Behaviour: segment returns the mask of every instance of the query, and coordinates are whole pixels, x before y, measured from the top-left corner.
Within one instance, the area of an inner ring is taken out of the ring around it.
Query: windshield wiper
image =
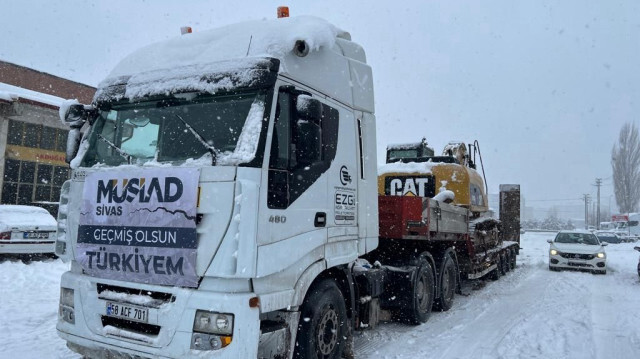
[[[217,161],[217,158],[219,151],[213,146],[199,133],[191,126],[179,115],[175,113],[175,115],[186,127],[212,155],[212,165],[215,166]]]
[[[131,160],[132,156],[120,148],[112,142],[100,134],[97,134],[98,138],[100,139],[106,143],[111,147],[116,150],[117,153],[121,156],[126,159],[128,164],[131,164]]]

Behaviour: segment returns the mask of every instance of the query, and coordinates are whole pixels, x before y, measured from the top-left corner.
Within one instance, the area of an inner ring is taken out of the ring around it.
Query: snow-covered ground
[[[640,283],[636,270],[639,253],[633,250],[634,243],[607,246],[609,273],[604,276],[575,272],[550,272],[547,267],[547,239],[553,237],[554,233],[526,233],[522,239],[522,248],[516,269],[496,282],[486,282],[486,286],[465,297],[458,296],[452,310],[433,314],[427,324],[412,326],[390,323],[356,336],[356,358],[632,358],[640,356]],[[67,349],[63,341],[57,337],[55,328],[59,295],[59,278],[68,266],[57,260],[26,264],[8,261],[0,263],[0,307],[2,311],[0,322],[0,358],[80,358]]]
[[[382,325],[377,330],[365,333],[355,340],[358,358],[594,358],[640,358],[640,283],[636,269],[639,253],[633,250],[634,244],[626,243],[608,246],[606,250],[609,268],[606,276],[577,272],[552,272],[548,270],[548,239],[553,239],[556,233],[526,233],[521,240],[522,247],[516,269],[496,282],[486,282],[486,286],[467,297],[457,297],[454,306],[447,312],[433,314],[428,322],[416,327],[393,324]]]

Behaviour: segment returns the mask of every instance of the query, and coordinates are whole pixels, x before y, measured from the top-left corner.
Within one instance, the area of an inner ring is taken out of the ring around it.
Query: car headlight
[[[558,255],[558,251],[554,249],[551,249],[550,252],[551,255]]]
[[[598,254],[597,252],[597,257],[600,258],[605,258],[605,253],[603,252],[599,252]]]
[[[231,314],[219,313],[201,310],[197,310],[196,313],[193,328],[194,331],[213,334],[224,335],[232,335],[233,329],[233,324],[234,316]]]

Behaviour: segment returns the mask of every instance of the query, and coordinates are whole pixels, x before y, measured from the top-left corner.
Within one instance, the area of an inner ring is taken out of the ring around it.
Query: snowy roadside
[[[446,313],[434,312],[428,323],[418,326],[410,326],[394,323],[383,324],[376,329],[356,334],[356,358],[541,358],[636,358],[640,348],[640,283],[636,271],[639,253],[633,250],[634,244],[626,243],[607,246],[609,272],[605,277],[576,272],[550,272],[547,267],[547,239],[553,237],[554,233],[528,233],[523,236],[521,252],[516,270],[496,282],[487,282],[485,287],[472,293],[467,298],[458,296],[452,309]],[[60,260],[28,263],[5,261],[0,264],[0,285],[3,289],[0,300],[3,316],[0,322],[2,357],[37,358],[80,358],[66,348],[56,331],[60,276],[68,268]]]
[[[3,313],[0,322],[0,333],[3,333],[0,339],[1,357],[8,357],[24,359],[39,358],[79,358],[79,356],[67,349],[64,341],[59,338],[55,328],[58,316],[58,308],[60,288],[60,276],[68,269],[68,265],[59,260],[37,261],[26,264],[19,261],[5,261],[0,264],[0,287],[2,291],[0,298],[0,307]]]

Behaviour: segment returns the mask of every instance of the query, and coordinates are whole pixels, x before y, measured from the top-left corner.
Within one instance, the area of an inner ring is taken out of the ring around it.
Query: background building
[[[55,215],[57,211],[61,185],[69,178],[69,167],[65,160],[65,152],[68,127],[59,120],[59,106],[64,99],[76,99],[82,103],[91,103],[96,88],[14,64],[0,61],[0,204],[13,204],[38,205],[47,209]]]

